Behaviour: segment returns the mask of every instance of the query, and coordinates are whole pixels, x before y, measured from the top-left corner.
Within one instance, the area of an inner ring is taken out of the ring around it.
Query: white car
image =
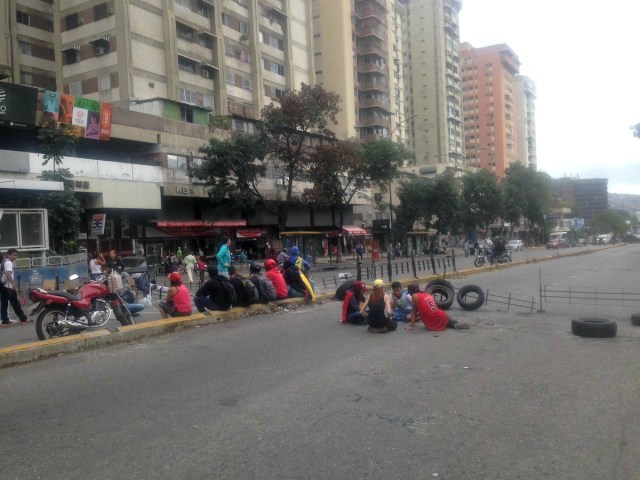
[[[507,251],[523,251],[524,247],[524,244],[522,240],[510,240],[506,245]]]

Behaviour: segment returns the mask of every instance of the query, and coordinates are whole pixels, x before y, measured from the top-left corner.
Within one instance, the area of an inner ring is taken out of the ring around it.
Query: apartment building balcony
[[[363,109],[366,108],[379,108],[389,112],[390,103],[387,99],[371,98],[366,99],[360,99],[358,103],[359,107]]]
[[[376,90],[382,92],[388,93],[389,89],[389,84],[387,79],[383,77],[383,78],[362,79],[358,82],[360,91],[365,91]]]
[[[376,27],[367,25],[361,26],[356,29],[356,36],[360,38],[371,36],[375,36],[382,40],[386,40],[386,29],[380,26]]]
[[[371,116],[360,116],[359,125],[364,128],[371,127],[376,127],[390,129],[390,121],[389,117],[384,116],[380,115],[373,115]]]
[[[357,47],[357,54],[362,56],[367,55],[375,55],[386,60],[387,58],[387,50],[383,46],[381,41],[380,45],[372,44],[371,43],[365,44],[359,44]]]
[[[367,18],[375,18],[379,20],[384,23],[386,19],[386,11],[382,9],[375,7],[372,5],[368,5],[364,7],[356,10],[356,14],[359,19],[363,20]]]
[[[388,75],[389,71],[387,65],[381,66],[373,62],[369,62],[367,63],[359,63],[357,68],[358,72],[363,74],[372,73],[378,73],[382,75]]]
[[[236,115],[248,118],[254,118],[253,112],[254,110],[253,105],[242,104],[230,101],[228,103],[228,114]]]

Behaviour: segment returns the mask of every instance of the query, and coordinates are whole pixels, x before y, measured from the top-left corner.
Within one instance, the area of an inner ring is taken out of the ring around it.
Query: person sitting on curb
[[[356,281],[351,289],[346,292],[343,302],[342,315],[342,323],[347,323],[357,325],[363,325],[367,324],[367,312],[362,312],[361,309],[366,300],[364,294],[367,290],[366,285],[361,281]]]
[[[158,304],[160,312],[162,318],[188,316],[192,314],[190,293],[187,288],[183,283],[181,275],[177,272],[172,272],[168,278],[171,284],[166,294],[165,301]]]
[[[397,323],[391,320],[391,312],[390,299],[383,289],[384,283],[382,279],[376,279],[374,282],[374,289],[359,311],[364,314],[368,307],[368,315],[367,319],[369,324],[368,331],[372,333],[385,333],[393,331],[397,329]]]
[[[209,278],[195,294],[194,302],[197,309],[201,314],[207,309],[212,311],[219,310],[225,311],[231,309],[234,302],[235,293],[235,289],[227,277],[220,275],[215,265],[210,265],[207,269]],[[234,292],[232,296],[230,290]]]
[[[300,276],[300,273],[296,265],[290,260],[286,260],[283,265],[283,276],[286,282],[288,289],[288,298],[305,297],[306,287]]]
[[[231,265],[228,270],[230,276],[229,280],[235,289],[237,300],[237,306],[246,307],[259,302],[259,295],[256,287],[252,281],[239,274],[235,266]]]
[[[437,331],[441,331],[447,328],[460,329],[469,329],[469,324],[449,319],[447,313],[439,308],[435,300],[429,293],[421,292],[418,285],[413,284],[408,286],[408,291],[410,295],[411,293],[413,306],[412,311],[409,315],[409,324],[404,328],[407,330],[413,330],[418,315],[428,330]]]
[[[392,307],[392,319],[396,322],[408,322],[407,316],[412,312],[412,301],[411,297],[406,290],[403,290],[401,283],[396,281],[392,283],[391,307]]]
[[[261,265],[253,262],[250,266],[250,279],[253,283],[258,291],[260,303],[267,303],[271,301],[275,301],[277,298],[276,290],[274,285],[269,278],[266,277],[261,271]]]
[[[277,267],[276,261],[272,259],[267,259],[264,263],[266,273],[266,277],[272,282],[276,290],[276,296],[278,300],[288,298],[288,291],[286,282],[282,274]]]

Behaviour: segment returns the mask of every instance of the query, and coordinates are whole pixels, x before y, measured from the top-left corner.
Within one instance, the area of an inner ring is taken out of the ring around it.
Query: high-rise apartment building
[[[536,139],[535,116],[536,84],[529,78],[522,75],[516,75],[516,104],[518,135],[518,160],[526,166],[537,171],[537,162]]]
[[[406,45],[404,61],[405,69],[405,83],[408,94],[408,114],[411,119],[410,132],[411,144],[416,156],[415,173],[426,175],[440,174],[446,171],[462,171],[464,157],[461,71],[458,15],[462,6],[462,0],[410,0],[407,7],[406,36]]]
[[[518,130],[516,114],[516,76],[519,70],[520,63],[516,54],[505,44],[476,48],[464,42],[461,46],[462,62],[462,80],[465,144],[467,166],[473,168],[483,168],[493,172],[499,177],[504,177],[505,169],[512,163],[518,161]]]

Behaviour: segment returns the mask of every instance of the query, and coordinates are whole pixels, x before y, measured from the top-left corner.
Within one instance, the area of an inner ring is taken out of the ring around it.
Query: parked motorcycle
[[[485,250],[482,253],[478,255],[474,261],[474,267],[480,267],[489,262],[492,266],[494,262],[500,264],[508,263],[512,261],[512,259],[508,252],[504,252],[494,257],[492,262],[490,259],[490,253]]]
[[[41,288],[35,288],[28,293],[31,301],[38,302],[35,308],[30,312],[30,316],[38,315],[36,322],[36,331],[38,338],[42,340],[76,334],[86,330],[95,330],[104,326],[114,314],[121,325],[125,326],[135,324],[134,319],[126,304],[118,293],[111,293],[106,276],[102,276],[94,280],[88,281],[80,286],[74,294],[62,290],[48,291]],[[79,277],[73,274],[69,280],[75,280]]]

